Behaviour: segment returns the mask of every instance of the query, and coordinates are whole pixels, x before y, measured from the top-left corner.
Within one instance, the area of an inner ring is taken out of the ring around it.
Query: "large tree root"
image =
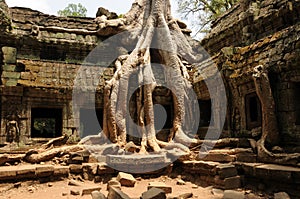
[[[25,161],[29,163],[36,163],[45,162],[51,160],[55,157],[59,155],[60,156],[71,153],[71,152],[75,152],[79,151],[84,150],[84,146],[80,145],[74,145],[72,146],[64,146],[47,150],[32,150],[28,151],[23,159]]]
[[[269,151],[265,146],[270,146],[270,147],[274,146],[279,143],[279,132],[277,124],[277,119],[275,111],[275,102],[272,93],[270,82],[268,76],[268,68],[264,66],[260,65],[254,68],[253,77],[256,89],[257,94],[261,102],[262,108],[262,137],[257,143],[258,159],[263,162],[290,165],[298,165],[300,158],[300,154],[294,153],[296,154],[275,154]]]
[[[190,61],[196,61],[196,57],[192,55],[192,49],[175,20],[170,16],[170,4],[169,0],[165,1],[161,0],[137,1],[133,4],[132,10],[125,16],[128,27],[135,26],[139,27],[143,24],[142,30],[134,33],[136,34],[130,37],[138,39],[135,49],[128,55],[119,57],[115,63],[116,69],[115,73],[110,81],[107,81],[104,91],[104,116],[103,133],[112,143],[116,143],[121,146],[126,146],[127,130],[127,112],[128,108],[127,104],[128,98],[130,77],[135,73],[138,77],[138,85],[140,85],[135,95],[136,103],[135,109],[137,118],[136,119],[141,140],[140,154],[148,151],[159,152],[163,146],[174,147],[174,143],[169,145],[157,140],[154,125],[154,114],[152,97],[152,93],[157,85],[152,70],[150,49],[153,42],[158,43],[158,48],[163,49],[168,49],[169,53],[163,50],[158,50],[161,63],[167,66],[166,77],[167,82],[175,92],[173,93],[174,107],[174,115],[173,130],[169,140],[187,146],[194,146],[198,144],[198,140],[188,137],[184,132],[182,128],[184,121],[184,117],[188,114],[185,109],[189,109],[185,102],[189,100],[186,91],[186,87],[191,88],[191,83],[185,78],[188,78],[187,70],[178,55],[184,57]],[[178,145],[178,147],[185,148]]]
[[[262,139],[257,142],[258,159],[260,162],[277,164],[299,166],[300,158],[300,153],[295,153],[289,154],[281,153],[279,154],[273,153],[266,149],[264,141]]]

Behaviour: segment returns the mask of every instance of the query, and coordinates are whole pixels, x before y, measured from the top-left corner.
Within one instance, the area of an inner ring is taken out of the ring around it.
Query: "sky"
[[[95,17],[96,14],[99,7],[103,7],[109,10],[109,11],[116,12],[118,15],[127,13],[130,9],[132,4],[135,0],[5,0],[9,7],[19,6],[17,7],[26,7],[43,12],[43,13],[53,15],[57,15],[57,10],[62,10],[66,7],[71,3],[75,3],[76,4],[81,3],[87,10],[87,17]],[[189,29],[193,30],[192,36],[197,39],[201,39],[201,35],[200,37],[196,36],[196,38],[193,33],[197,32],[197,28],[193,28],[191,21],[187,21],[186,19],[182,19],[177,11],[178,7],[177,6],[177,0],[171,0],[172,13],[173,17],[180,19],[187,24]]]
[[[86,9],[87,7],[87,16],[90,17],[95,17],[98,7],[103,7],[118,14],[123,14],[127,12],[130,8],[134,0],[79,0],[6,0],[6,4],[7,3],[9,7],[19,6],[20,7],[28,7],[32,9],[40,11],[46,14],[57,15],[57,11],[59,10],[63,10],[70,3],[74,3],[76,4],[81,3]],[[175,0],[171,0],[173,16],[179,18],[179,16],[176,12],[177,8]]]

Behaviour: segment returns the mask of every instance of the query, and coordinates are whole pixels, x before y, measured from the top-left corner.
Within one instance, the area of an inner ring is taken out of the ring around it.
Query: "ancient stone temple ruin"
[[[90,126],[89,121],[84,119],[86,115],[93,114],[93,107],[88,107],[88,99],[85,99],[80,110],[74,115],[72,108],[72,88],[78,69],[83,61],[98,43],[124,30],[124,25],[115,19],[109,20],[108,26],[101,28],[102,24],[98,22],[93,18],[63,17],[52,16],[28,9],[15,7],[10,9],[6,8],[7,13],[3,13],[1,41],[1,129],[0,144],[15,139],[25,143],[32,138],[51,138],[60,136],[64,133],[71,134],[80,134],[80,126],[76,125],[78,119],[85,126],[87,134],[98,130]],[[264,1],[259,3],[243,1],[214,22],[212,30],[198,45],[204,47],[212,57],[222,74],[228,98],[228,108],[224,132],[224,136],[237,137],[259,137],[261,133],[262,118],[263,114],[260,100],[257,95],[252,74],[255,66],[262,65],[269,68],[268,74],[275,103],[275,108],[281,140],[286,144],[298,144],[300,137],[299,131],[300,111],[298,106],[299,92],[298,58],[297,54],[298,46],[297,30],[298,20],[298,3],[293,1],[286,1],[274,2]],[[189,73],[193,73],[193,85],[198,97],[200,110],[202,114],[199,126],[199,135],[204,135],[213,117],[211,111],[211,99],[202,76],[196,72],[201,70],[194,69]],[[157,89],[156,94],[157,103],[162,103],[168,114],[168,120],[164,128],[170,128],[172,117],[172,107],[166,89]],[[99,88],[97,116],[102,126],[103,94]],[[102,88],[105,80],[110,79],[113,73],[113,68],[107,68],[100,82]],[[18,135],[10,139],[8,131],[14,124]],[[47,125],[49,132],[44,128],[37,128],[34,124],[40,123],[49,119]],[[203,62],[197,65],[202,68],[210,68],[210,62]],[[184,34],[189,34],[188,30],[182,25]]]
[[[212,153],[201,151],[207,155],[196,162],[183,161],[181,169],[206,175],[200,179],[219,185],[223,188],[236,188],[259,179],[270,179],[285,180],[286,190],[295,189],[289,193],[296,197],[300,193],[295,187],[299,186],[300,173],[299,168],[300,132],[300,2],[295,0],[242,0],[213,22],[211,31],[200,41],[193,40],[190,36],[191,32],[184,23],[179,20],[175,22],[196,53],[203,56],[197,64],[190,64],[186,59],[183,63],[190,77],[190,81],[196,94],[200,112],[200,119],[195,136],[200,139],[211,138],[218,149],[228,145],[234,148],[231,152],[222,153],[222,148]],[[98,12],[96,18],[78,17],[57,17],[26,8],[16,7],[8,8],[4,1],[0,1],[0,62],[1,68],[0,103],[0,147],[14,142],[21,146],[33,144],[66,135],[70,142],[76,142],[88,135],[96,135],[103,128],[105,101],[105,83],[112,79],[116,70],[114,63],[109,62],[104,58],[112,56],[118,58],[132,50],[119,46],[113,53],[109,50],[100,52],[103,59],[92,63],[88,60],[93,58],[90,53],[106,40],[129,29],[126,20],[102,8]],[[165,141],[170,133],[175,115],[173,96],[169,89],[158,85],[153,92],[153,104],[160,104],[168,116],[157,137]],[[214,81],[216,69],[222,78],[222,83],[225,87],[224,104],[216,103],[217,99],[212,98],[212,92],[217,92],[221,88],[208,86],[208,82]],[[276,166],[266,169],[262,163],[273,163],[294,166],[291,170],[278,171]],[[218,163],[238,162],[225,168],[235,168],[233,176],[222,173],[224,166]],[[96,76],[88,69],[81,71],[84,65],[101,69]],[[74,107],[74,88],[76,84],[81,86],[76,95],[77,106]],[[154,62],[160,59],[158,51],[152,50],[151,55]],[[90,86],[97,87],[95,95],[84,94],[92,92]],[[131,9],[136,9],[139,5],[136,1]],[[154,118],[162,112],[154,112]],[[219,138],[229,142],[218,142]],[[137,114],[129,107],[132,115]],[[221,109],[227,109],[223,116]],[[214,137],[215,133],[221,136]],[[219,131],[220,124],[223,128]],[[224,115],[224,126],[222,121]],[[212,161],[206,163],[201,161]],[[208,132],[213,136],[208,136]]]

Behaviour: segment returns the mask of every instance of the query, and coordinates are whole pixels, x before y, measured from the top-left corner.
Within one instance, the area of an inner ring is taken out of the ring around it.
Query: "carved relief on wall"
[[[14,142],[19,143],[20,139],[19,139],[20,137],[19,122],[19,118],[15,113],[7,117],[6,130],[6,140],[8,143],[12,143]]]

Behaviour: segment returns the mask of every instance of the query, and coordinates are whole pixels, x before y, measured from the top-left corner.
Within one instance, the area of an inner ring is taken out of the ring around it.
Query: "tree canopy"
[[[65,9],[61,10],[60,10],[56,13],[60,16],[63,16],[68,17],[66,16],[71,16],[86,17],[87,11],[87,9],[81,4],[80,3],[76,4],[70,3],[72,4],[68,4],[68,5]]]
[[[177,0],[178,5],[179,9],[178,8],[179,13],[181,13],[184,18],[191,20],[192,24],[197,27],[197,33],[207,33],[210,28],[211,22],[233,6],[238,0]]]

